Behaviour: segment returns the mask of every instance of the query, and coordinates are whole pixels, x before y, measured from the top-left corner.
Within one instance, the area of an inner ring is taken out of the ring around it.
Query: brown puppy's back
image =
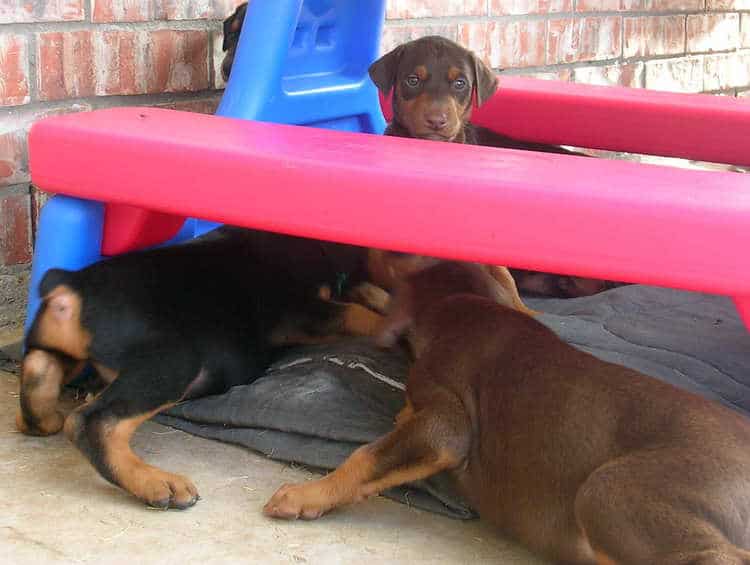
[[[416,358],[407,383],[407,402],[390,433],[356,450],[338,469],[318,481],[282,486],[263,508],[267,516],[314,519],[342,505],[358,502],[386,489],[447,471],[465,498],[479,511],[480,515],[531,548],[561,563],[612,565],[750,565],[750,423],[728,409],[625,368],[605,362],[569,346],[533,318],[506,306],[513,303],[487,270],[475,265],[442,263],[412,274],[398,291],[384,328],[388,342],[408,328]]]
[[[416,412],[431,399],[434,387],[446,388],[458,396],[472,423],[471,449],[465,465],[453,471],[460,491],[483,516],[526,544],[549,555],[580,562],[591,561],[593,554],[580,528],[589,523],[587,535],[597,542],[618,536],[634,536],[628,551],[647,557],[655,552],[634,530],[634,521],[625,519],[628,509],[644,513],[645,529],[653,516],[662,516],[671,526],[656,527],[657,537],[671,538],[680,527],[700,543],[700,538],[723,539],[741,548],[750,545],[746,523],[750,510],[750,426],[743,417],[719,405],[623,367],[602,361],[565,343],[541,323],[503,305],[475,287],[460,282],[460,265],[427,270],[411,280],[411,312],[418,359],[411,373],[407,392]],[[642,563],[630,553],[618,556],[623,562]],[[611,497],[614,507],[600,511],[590,508],[604,505]]]

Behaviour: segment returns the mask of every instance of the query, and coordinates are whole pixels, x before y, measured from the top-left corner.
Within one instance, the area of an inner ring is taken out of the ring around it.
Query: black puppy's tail
[[[39,292],[40,296],[44,297],[57,287],[61,285],[74,287],[74,279],[75,271],[71,271],[57,268],[53,268],[46,272],[39,284]]]

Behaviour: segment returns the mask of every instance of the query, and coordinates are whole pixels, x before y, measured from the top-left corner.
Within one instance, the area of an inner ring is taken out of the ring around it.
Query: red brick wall
[[[221,21],[241,0],[0,0],[0,265],[29,262],[36,214],[43,197],[30,189],[26,150],[27,131],[33,121],[48,115],[118,105],[157,105],[206,112],[213,112],[223,86],[218,70],[221,58]],[[582,82],[745,96],[750,95],[750,0],[389,0],[387,26],[383,39],[383,50],[405,40],[427,34],[443,34],[479,52],[493,67],[507,69],[511,73]]]

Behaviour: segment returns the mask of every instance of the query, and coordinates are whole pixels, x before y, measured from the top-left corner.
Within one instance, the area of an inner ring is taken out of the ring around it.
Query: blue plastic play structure
[[[248,7],[229,81],[217,112],[220,116],[359,132],[382,133],[385,126],[379,104],[377,91],[367,75],[368,66],[377,58],[385,12],[385,0],[254,0]],[[38,283],[49,268],[79,269],[100,259],[105,210],[102,203],[59,195],[51,198],[42,210],[34,254],[27,314],[27,330],[39,306]],[[216,227],[215,223],[189,218],[172,242],[189,239]]]

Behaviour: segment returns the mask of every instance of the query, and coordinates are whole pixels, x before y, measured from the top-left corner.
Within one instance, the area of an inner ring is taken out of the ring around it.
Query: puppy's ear
[[[494,94],[498,87],[498,79],[494,72],[476,55],[472,53],[474,72],[474,94],[477,107],[481,106]]]
[[[225,19],[223,23],[223,34],[222,51],[227,51],[230,46],[230,35],[232,32],[232,28],[235,18],[235,14],[233,14]]]
[[[370,66],[368,71],[370,77],[379,90],[385,94],[389,93],[393,87],[395,82],[398,68],[404,47],[403,45],[397,47],[377,60]]]
[[[230,47],[234,36],[240,32],[244,21],[245,14],[247,7],[247,3],[244,3],[236,8],[235,12],[224,20],[223,25],[223,37],[222,50],[227,51]]]

